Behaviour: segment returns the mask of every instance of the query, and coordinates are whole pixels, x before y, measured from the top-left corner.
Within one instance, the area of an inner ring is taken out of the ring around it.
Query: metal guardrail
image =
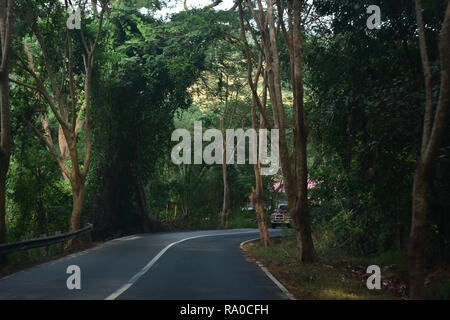
[[[78,230],[63,234],[59,235],[45,237],[26,240],[25,241],[10,243],[0,244],[0,255],[2,255],[17,251],[35,248],[42,247],[46,247],[50,245],[65,241],[72,239],[89,232],[93,230],[93,224],[88,224],[87,226]]]

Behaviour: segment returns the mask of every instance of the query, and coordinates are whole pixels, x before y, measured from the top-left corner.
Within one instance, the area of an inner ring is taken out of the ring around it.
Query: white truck
[[[283,225],[289,228],[291,228],[292,224],[292,220],[289,213],[288,206],[286,203],[283,203],[279,204],[276,210],[271,214],[270,218],[271,226],[272,228],[276,228],[278,226],[283,226]]]

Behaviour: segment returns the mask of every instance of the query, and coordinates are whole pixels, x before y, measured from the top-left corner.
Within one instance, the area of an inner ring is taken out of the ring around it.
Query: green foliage
[[[173,165],[170,158],[172,132],[176,127],[192,130],[194,121],[202,121],[203,129],[219,128],[221,115],[225,118],[226,128],[251,128],[251,94],[247,84],[247,66],[239,38],[239,21],[236,11],[218,11],[205,8],[179,12],[162,21],[153,14],[167,2],[154,0],[115,1],[107,15],[95,58],[92,116],[93,155],[85,192],[85,222],[94,222],[95,237],[103,239],[142,231],[142,214],[149,216],[153,230],[215,228],[219,225],[223,198],[222,166],[218,165]],[[416,31],[413,1],[315,0],[313,12],[318,20],[303,31],[305,103],[309,128],[308,162],[309,178],[318,184],[309,191],[311,220],[316,248],[321,255],[344,258],[355,263],[377,262],[385,264],[394,263],[404,270],[411,209],[411,195],[414,167],[420,149],[424,104],[424,84]],[[11,83],[12,125],[14,148],[8,178],[8,240],[12,241],[67,230],[71,208],[70,187],[52,158],[24,120],[40,128],[40,114],[47,106],[42,99],[26,88]],[[27,45],[38,71],[47,83],[49,78],[42,70],[43,56],[31,27],[38,24],[48,51],[49,62],[60,80],[61,56],[66,32],[61,0],[40,1],[16,1],[12,62],[27,58],[22,45]],[[429,193],[429,221],[427,249],[427,266],[450,262],[450,202],[450,120],[447,125]],[[227,228],[256,228],[255,218],[239,209],[246,204],[255,181],[252,165],[228,165],[230,209]],[[439,92],[437,38],[445,0],[424,1],[424,16],[433,77],[433,93],[436,98]],[[286,123],[292,123],[293,113],[288,49],[280,31],[279,42]],[[260,255],[282,263],[296,260],[295,238],[280,243],[281,250],[261,249]],[[83,49],[80,41],[74,41],[74,62],[75,86],[82,91],[84,78]],[[382,7],[383,27],[379,30],[366,30],[366,8],[371,3]],[[264,199],[275,205],[274,179],[279,176],[263,177]],[[93,37],[97,22],[88,14],[82,21],[85,34]],[[14,78],[35,85],[29,74],[14,67]],[[448,285],[429,288],[433,296],[448,296]],[[301,282],[312,269],[304,268],[292,276]],[[148,213],[142,213],[140,186],[145,193]],[[59,124],[50,113],[50,127],[55,137]],[[254,60],[258,58],[258,48],[248,34]],[[289,148],[293,145],[291,129],[287,128]],[[335,287],[328,297],[339,297]],[[84,134],[78,137],[80,146],[84,146]],[[309,288],[320,288],[323,283],[318,282]],[[267,113],[272,114],[269,100]]]
[[[227,225],[226,223],[227,228],[233,229],[238,228],[258,228],[258,226],[256,220],[256,214],[253,212],[248,213],[239,209],[235,209],[237,210],[234,210],[228,215],[227,220]]]
[[[312,209],[312,218],[319,230],[328,230],[327,241],[332,246],[345,246],[361,254],[380,252],[384,250],[405,250],[409,233],[411,205],[411,195],[414,167],[420,145],[424,107],[424,86],[418,45],[413,1],[379,1],[375,3],[368,1],[342,1],[315,1],[319,13],[328,17],[329,27],[318,27],[305,39],[305,75],[308,115],[310,127],[310,178],[321,183],[311,191],[311,198],[321,205]],[[428,2],[425,12],[431,61],[438,66],[436,37],[442,18],[443,1]],[[365,8],[370,4],[378,4],[382,9],[382,18],[385,22],[380,30],[367,31]],[[443,152],[439,167],[448,166],[448,153]],[[435,213],[441,215],[443,201],[431,212],[433,222]],[[448,231],[448,223],[440,219],[439,232]],[[447,184],[441,177],[437,177],[436,184],[440,188]],[[439,84],[435,83],[436,92]]]
[[[203,11],[183,13],[173,16],[170,22],[157,21],[148,15],[142,14],[134,7],[123,2],[116,5],[110,16],[106,35],[100,49],[100,67],[96,72],[93,115],[94,129],[94,150],[93,169],[89,179],[89,198],[88,202],[89,218],[99,226],[96,230],[96,235],[101,236],[139,231],[140,226],[137,185],[142,183],[145,189],[150,212],[156,215],[164,211],[166,204],[171,201],[179,202],[181,214],[186,215],[197,199],[192,195],[201,195],[199,188],[205,188],[204,184],[198,183],[201,176],[191,168],[175,168],[175,176],[167,180],[165,161],[170,161],[165,155],[170,154],[170,136],[173,129],[173,118],[176,111],[187,108],[192,101],[187,90],[195,81],[204,67],[205,52],[210,42],[218,33],[211,11]],[[168,199],[174,193],[178,196]]]
[[[425,288],[425,298],[427,299],[442,300],[446,300],[450,299],[450,280],[444,280],[437,282],[432,284],[432,285]]]

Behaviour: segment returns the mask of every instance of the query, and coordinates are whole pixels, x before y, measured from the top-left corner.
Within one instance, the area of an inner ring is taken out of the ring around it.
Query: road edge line
[[[289,300],[297,300],[281,282],[259,261],[255,260],[258,266],[266,275],[269,279],[277,285],[277,286],[284,294]],[[260,240],[259,236],[258,238],[247,240],[240,243],[240,249],[244,251],[244,245],[251,242],[258,240]]]

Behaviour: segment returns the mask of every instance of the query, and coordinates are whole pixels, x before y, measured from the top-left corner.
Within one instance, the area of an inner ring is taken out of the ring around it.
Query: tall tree
[[[10,110],[9,95],[9,63],[11,31],[12,8],[14,4],[14,0],[0,0],[0,36],[1,54],[0,77],[0,128],[1,132],[0,143],[0,243],[6,242],[6,179],[9,166],[11,150]]]
[[[265,9],[261,0],[257,0],[257,8],[253,7],[252,1],[244,0],[253,18],[261,40],[257,41],[256,33],[252,28],[251,24],[247,21],[247,27],[265,58],[265,67],[267,71],[267,79],[268,89],[273,111],[273,128],[279,129],[279,140],[280,160],[289,207],[296,230],[299,252],[299,260],[303,262],[313,262],[317,257],[312,240],[307,199],[307,177],[306,148],[308,131],[303,100],[302,51],[301,17],[302,9],[302,1],[298,0],[283,2],[267,0]],[[283,100],[283,92],[281,83],[280,40],[278,36],[280,28],[290,56],[290,67],[291,85],[293,89],[293,101],[294,119],[293,123],[294,147],[290,153],[287,135],[287,128]],[[261,105],[259,98],[255,97],[257,102],[258,108],[268,128],[272,127]],[[256,88],[252,87],[252,95],[257,95]],[[241,0],[239,0],[238,7],[242,11]],[[241,32],[244,39],[246,33]],[[284,20],[287,15],[288,21]]]
[[[64,177],[69,179],[73,194],[73,205],[71,219],[70,230],[80,229],[82,212],[84,190],[86,178],[89,170],[91,155],[91,123],[90,119],[92,74],[94,66],[95,53],[100,37],[105,13],[108,7],[108,1],[100,1],[101,9],[99,15],[93,17],[99,20],[91,40],[86,36],[82,28],[79,30],[66,28],[63,50],[57,52],[62,54],[62,65],[50,53],[53,49],[51,40],[45,38],[41,29],[45,27],[36,13],[30,24],[33,36],[36,40],[42,57],[42,65],[35,69],[33,56],[26,44],[24,45],[26,58],[17,53],[18,68],[30,76],[34,83],[21,81],[16,78],[10,80],[15,83],[35,91],[43,98],[50,108],[51,113],[58,122],[60,152],[56,149],[49,123],[47,110],[41,112],[42,130],[26,119],[25,120],[45,145],[47,149],[56,161]],[[84,81],[81,81],[83,73],[77,75],[75,69],[82,69],[76,63],[79,59],[74,54],[74,36],[77,32],[83,49]],[[78,138],[78,134],[84,125],[84,162],[79,161],[81,157]],[[48,23],[53,23],[61,13],[60,9],[68,10],[69,6],[67,0],[63,6],[56,5],[55,19]],[[60,19],[65,24],[65,19]],[[69,160],[69,164],[64,160]]]
[[[226,145],[226,139],[222,139],[222,169],[223,191],[223,198],[221,216],[221,228],[226,228],[226,222],[227,216],[229,212],[229,189],[227,168],[226,150],[227,146]],[[229,106],[228,87],[229,83],[228,82],[228,76],[227,78],[226,85],[225,104],[224,111],[220,118],[220,130],[222,134],[222,137],[225,137],[225,117],[227,114]]]
[[[89,174],[86,210],[92,222],[97,225],[94,236],[108,235],[111,230],[127,233],[154,230],[157,224],[155,220],[159,207],[165,207],[156,197],[156,193],[169,195],[172,188],[179,194],[170,200],[178,204],[177,217],[186,221],[196,218],[199,199],[204,195],[205,182],[200,183],[208,171],[187,166],[173,167],[165,162],[170,160],[170,137],[174,127],[173,121],[177,111],[185,109],[192,103],[191,93],[186,89],[193,85],[205,68],[205,52],[212,41],[221,35],[216,15],[209,9],[183,11],[171,16],[170,22],[154,18],[151,13],[143,13],[135,2],[114,3],[97,54],[96,70],[94,74],[92,120],[96,124],[93,130],[93,169]],[[167,181],[166,170],[172,172],[175,181]]]
[[[255,209],[260,236],[261,241],[265,247],[269,246],[271,243],[265,213],[265,205],[263,188],[262,171],[261,157],[258,156],[257,146],[255,145],[253,150],[256,161],[254,165],[255,186],[250,195],[250,199]],[[258,127],[257,106],[256,98],[252,93],[252,126],[255,131],[257,131]],[[257,87],[261,73],[265,71],[262,71],[263,57],[260,52],[256,74],[254,78],[253,87]],[[263,81],[262,90],[262,106],[265,110],[267,101],[267,85],[265,81]],[[259,130],[266,129],[262,115],[259,119]],[[259,141],[258,145],[262,146],[263,131],[259,131]],[[251,82],[252,65],[248,67],[249,78]],[[247,62],[251,64],[251,60],[249,58]]]
[[[426,99],[422,138],[422,145],[420,153],[420,157],[417,163],[414,178],[411,228],[409,253],[410,261],[410,298],[415,299],[423,299],[424,277],[424,252],[426,236],[427,222],[427,198],[433,165],[438,154],[440,142],[444,131],[447,112],[450,102],[450,0],[448,3],[439,37],[439,52],[441,68],[440,91],[436,109],[433,116],[433,109],[434,105],[432,89],[432,78],[430,65],[428,54],[423,17],[422,0],[416,0],[416,14],[419,31],[419,40],[423,71],[425,78],[425,93]]]

